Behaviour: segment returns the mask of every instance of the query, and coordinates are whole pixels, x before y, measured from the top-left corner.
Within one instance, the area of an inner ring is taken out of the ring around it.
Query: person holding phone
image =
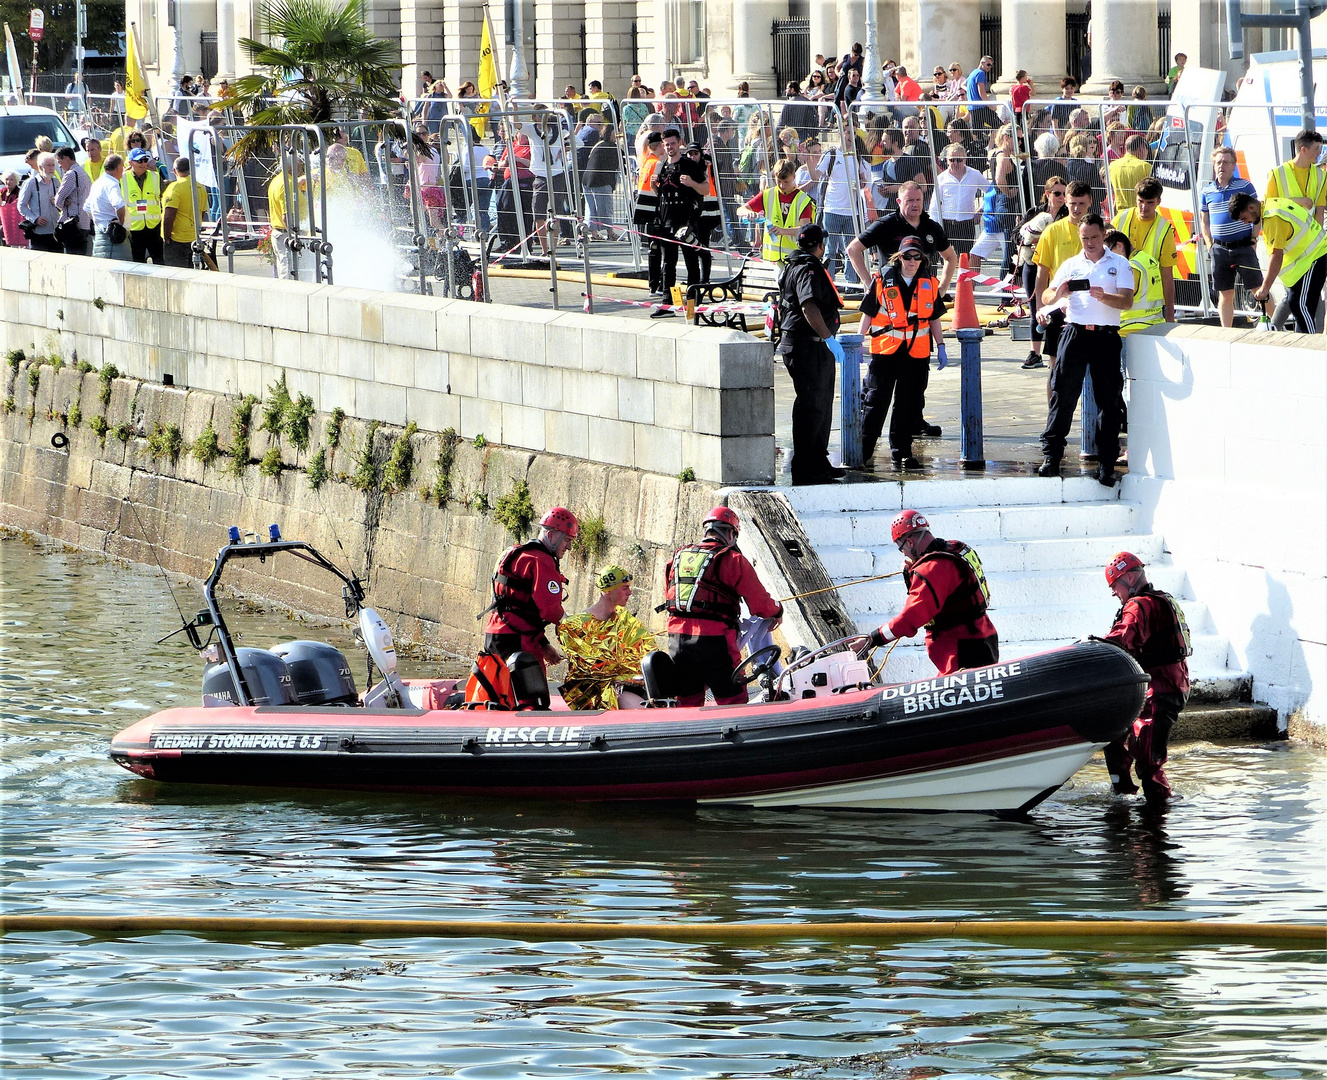
[[[1042,440],[1044,459],[1036,474],[1045,477],[1058,476],[1067,437],[1081,393],[1085,374],[1090,371],[1093,396],[1099,411],[1096,435],[1098,464],[1095,476],[1102,485],[1110,487],[1116,483],[1115,464],[1118,457],[1123,384],[1120,327],[1122,313],[1133,305],[1134,276],[1129,260],[1105,248],[1105,223],[1099,214],[1087,214],[1078,226],[1082,252],[1062,262],[1040,299],[1047,308],[1062,304],[1066,314],[1052,379],[1048,421]]]

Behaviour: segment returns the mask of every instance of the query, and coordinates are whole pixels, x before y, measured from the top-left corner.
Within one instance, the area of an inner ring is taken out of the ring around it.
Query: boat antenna
[[[145,527],[134,503],[128,496],[122,496],[121,501],[129,506],[138,524],[139,529],[152,554],[154,561],[162,575],[172,599],[177,609],[183,628],[189,628],[189,621],[185,616],[176,596],[169,578],[156,553],[156,545],[147,537]]]

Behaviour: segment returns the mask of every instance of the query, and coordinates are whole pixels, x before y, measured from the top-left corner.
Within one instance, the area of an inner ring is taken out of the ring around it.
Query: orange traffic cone
[[[956,289],[952,329],[976,329],[980,328],[975,307],[972,279],[966,276],[969,270],[969,259],[967,253],[962,253],[959,258],[960,273]]]

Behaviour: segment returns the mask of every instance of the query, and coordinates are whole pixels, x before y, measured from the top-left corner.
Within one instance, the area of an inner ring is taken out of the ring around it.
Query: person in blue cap
[[[128,157],[129,167],[121,178],[122,192],[127,210],[126,224],[133,261],[144,264],[150,258],[155,265],[163,265],[165,261],[163,240],[160,229],[162,217],[162,188],[160,175],[149,152],[141,147],[129,151]]]

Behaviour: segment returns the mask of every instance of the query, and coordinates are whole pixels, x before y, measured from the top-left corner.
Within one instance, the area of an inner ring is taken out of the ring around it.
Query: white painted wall
[[[1124,483],[1124,497],[1139,501],[1153,517],[1151,526],[1188,570],[1194,590],[1207,601],[1216,627],[1230,642],[1236,663],[1252,673],[1254,698],[1276,707],[1283,718],[1327,730],[1327,337],[1233,331],[1207,327],[1175,327],[1166,332],[1140,333],[1127,338],[1129,473]]]

